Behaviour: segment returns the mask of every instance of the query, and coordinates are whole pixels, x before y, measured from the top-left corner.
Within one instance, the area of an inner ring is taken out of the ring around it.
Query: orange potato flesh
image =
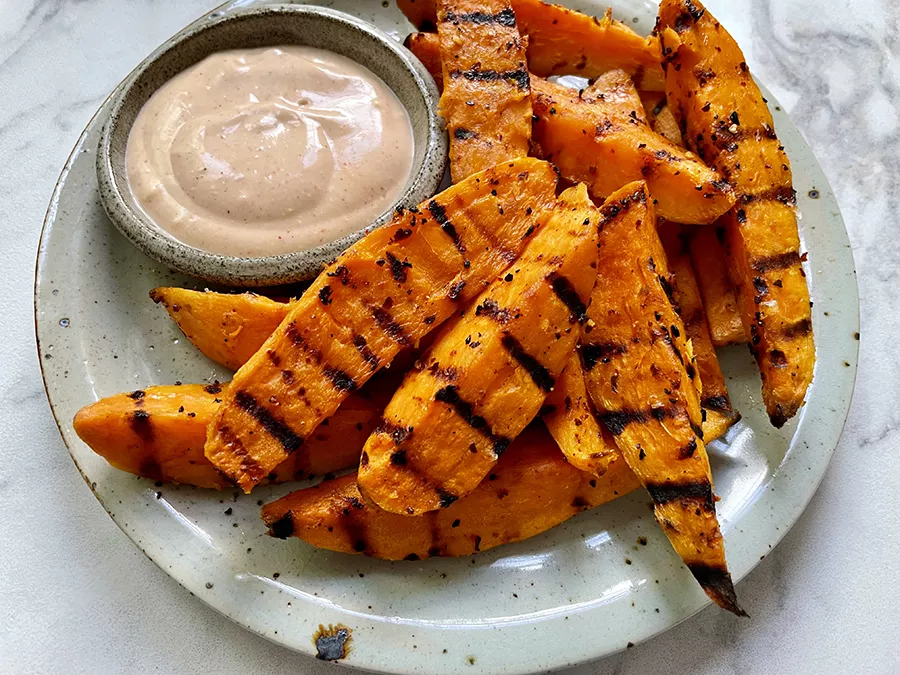
[[[667,102],[664,92],[657,92],[641,91],[640,96],[651,127],[654,131],[679,146],[684,146],[683,138],[678,123]]]
[[[610,501],[635,489],[640,484],[621,458],[611,462],[605,474],[600,478],[580,471],[567,463],[545,430],[533,425],[517,438],[492,469],[490,475],[469,494],[447,508],[410,518],[380,510],[366,503],[357,488],[355,476],[349,475],[323,482],[314,487],[296,491],[263,507],[262,516],[273,537],[297,537],[314,546],[344,553],[360,553],[388,560],[418,560],[433,556],[463,556],[534,536],[555,526],[582,511]]]
[[[712,222],[731,207],[734,201],[730,188],[718,174],[689,153],[652,131],[647,124],[630,116],[622,116],[618,105],[607,105],[601,98],[581,99],[577,91],[533,77],[532,82],[534,116],[533,138],[540,156],[554,163],[566,179],[587,183],[595,199],[603,198],[630,181],[645,178],[663,217],[676,222],[707,224]]]
[[[710,598],[724,608],[741,615],[726,564],[723,541],[717,521],[710,468],[701,430],[701,411],[690,347],[684,326],[673,305],[670,273],[657,231],[652,200],[643,182],[629,184],[611,196],[601,208],[600,256],[597,279],[588,312],[593,329],[582,337],[581,355],[587,388],[602,423],[609,429],[625,459],[654,500],[654,513],[673,546]]]
[[[231,294],[192,290],[173,287],[160,287],[152,290],[149,296],[157,303],[163,305],[171,317],[189,340],[208,358],[233,370],[240,368],[259,348],[275,330],[290,310],[290,305],[251,293]]]
[[[542,413],[542,419],[568,462],[577,469],[600,476],[604,475],[612,464],[623,460],[611,434],[596,418],[585,385],[582,364],[577,353],[573,352],[553,391],[547,396]]]
[[[670,272],[674,278],[673,295],[683,321],[687,337],[691,340],[698,376],[697,380],[702,384],[700,402],[703,413],[702,429],[704,441],[708,443],[721,436],[740,419],[740,415],[732,409],[725,382],[710,335],[699,290],[687,249],[686,238],[679,225],[664,222],[659,228]]]
[[[577,75],[587,78],[594,78],[610,70],[621,69],[629,74],[641,90],[664,90],[664,77],[659,61],[659,44],[655,37],[643,38],[622,22],[613,20],[609,11],[601,18],[586,15],[558,5],[545,3],[538,0],[512,0],[511,4],[521,35],[528,38],[527,58],[530,71],[542,77],[554,75]],[[433,31],[437,21],[437,14],[434,0],[398,0],[397,5],[419,31]]]
[[[228,383],[217,385],[190,384],[174,386],[155,386],[134,392],[106,397],[80,410],[74,418],[74,429],[81,439],[115,468],[153,480],[219,489],[231,487],[230,482],[218,472],[204,454],[207,427],[213,420],[223,391],[228,387]],[[374,377],[362,391],[350,395],[333,417],[323,422],[309,439],[304,453],[293,453],[266,477],[265,482],[283,482],[303,479],[355,466],[367,437],[377,425],[386,404],[397,385],[397,377],[385,374]]]
[[[378,369],[390,363],[400,350],[411,347],[480,292],[485,284],[516,259],[555,203],[556,175],[548,163],[526,157],[481,172],[439,194],[416,209],[397,214],[390,224],[371,233],[345,252],[314,281],[262,347],[236,374],[209,429],[205,452],[211,463],[247,492],[305,442],[323,420],[331,416],[350,393],[364,384]]]
[[[435,81],[438,91],[443,91],[443,77],[440,47],[440,39],[436,33],[429,33],[420,32],[409,34],[403,44],[408,49],[420,60]]]
[[[449,154],[451,177],[454,182],[509,159],[527,156],[531,137],[531,104],[524,44],[520,39],[513,13],[507,0],[439,0],[438,32],[440,43],[443,89],[439,110],[446,121],[450,142]]]
[[[520,259],[489,286],[468,310],[452,320],[437,338],[417,369],[410,373],[385,410],[384,421],[367,442],[360,461],[359,488],[367,501],[389,512],[411,516],[442,508],[471,492],[489,472],[508,444],[533,420],[576,346],[585,305],[596,277],[597,213],[583,184],[566,190],[546,225],[534,236]]]
[[[747,339],[738,309],[734,287],[730,278],[724,242],[725,234],[725,227],[718,224],[712,228],[698,227],[692,232],[689,245],[692,264],[695,271],[713,344],[718,347],[729,345],[746,343]]]
[[[772,424],[779,428],[800,409],[813,374],[815,358],[809,294],[802,266],[791,171],[788,159],[775,134],[772,116],[736,42],[713,16],[696,0],[664,0],[660,6],[659,25],[666,78],[667,97],[692,149],[721,172],[735,186],[737,202],[724,219],[730,275],[736,287],[739,312],[762,376],[764,402]]]

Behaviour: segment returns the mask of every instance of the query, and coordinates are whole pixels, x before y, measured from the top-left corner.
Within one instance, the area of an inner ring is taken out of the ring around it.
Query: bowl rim
[[[276,4],[236,9],[227,13],[212,11],[174,34],[146,57],[119,83],[111,95],[108,115],[103,124],[97,148],[96,165],[100,202],[109,219],[128,240],[145,254],[170,268],[199,279],[236,287],[265,287],[313,279],[323,267],[354,243],[373,230],[387,223],[397,209],[415,206],[435,193],[444,177],[448,153],[448,140],[443,119],[438,113],[439,93],[432,77],[417,58],[390,35],[364,20],[330,8],[310,5]],[[425,148],[420,161],[414,162],[407,186],[390,206],[372,222],[361,229],[315,247],[289,253],[257,257],[234,256],[214,253],[194,247],[177,239],[155,223],[143,210],[130,192],[126,177],[113,169],[110,148],[114,134],[120,132],[121,113],[130,93],[141,76],[163,56],[181,48],[185,43],[206,32],[224,24],[262,16],[275,20],[286,15],[316,17],[342,24],[367,35],[384,46],[405,68],[423,101],[428,120],[425,136]]]

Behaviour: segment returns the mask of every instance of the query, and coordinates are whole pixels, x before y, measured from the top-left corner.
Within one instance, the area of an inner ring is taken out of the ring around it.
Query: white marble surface
[[[4,291],[0,299],[0,543],[0,673],[326,673],[337,667],[300,657],[248,633],[198,602],[144,557],[115,526],[83,484],[55,429],[40,381],[32,320],[32,275],[41,221],[57,175],[79,132],[107,93],[152,47],[212,5],[204,0],[0,0],[0,262]],[[863,327],[859,379],[848,424],[823,485],[794,529],[738,588],[752,619],[742,621],[712,607],[664,635],[611,658],[570,671],[570,675],[666,673],[900,673],[900,613],[900,512],[895,494],[900,486],[900,361],[895,340],[900,327],[900,246],[896,223],[900,206],[900,4],[894,0],[708,0],[708,5],[739,39],[755,72],[781,100],[811,144],[836,191],[850,234],[859,274]]]

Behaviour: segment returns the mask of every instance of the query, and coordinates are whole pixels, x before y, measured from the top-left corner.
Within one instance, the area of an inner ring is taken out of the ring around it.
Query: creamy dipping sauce
[[[160,227],[184,243],[212,253],[251,257],[295,252],[335,240],[369,225],[395,201],[409,179],[413,157],[413,135],[407,111],[387,85],[364,66],[332,52],[304,46],[283,46],[218,52],[172,78],[153,94],[140,111],[132,127],[126,149],[127,176],[132,193],[147,215]]]

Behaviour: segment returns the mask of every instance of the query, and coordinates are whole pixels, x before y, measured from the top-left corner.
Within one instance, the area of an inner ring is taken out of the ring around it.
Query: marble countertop
[[[292,653],[247,632],[196,600],[146,558],[117,528],[83,484],[58,435],[42,387],[34,343],[32,292],[34,261],[42,219],[56,178],[83,126],[115,84],[158,43],[210,7],[209,0],[24,0],[0,3],[0,261],[5,289],[0,298],[0,459],[0,571],[0,672],[9,673],[283,673],[327,673],[337,668]],[[665,673],[899,673],[900,537],[897,490],[900,485],[900,362],[895,345],[900,328],[900,239],[895,232],[900,205],[900,4],[893,0],[708,0],[707,4],[739,40],[756,75],[776,94],[810,143],[835,190],[845,218],[858,267],[863,328],[858,383],[846,429],[823,484],[802,517],[778,547],[739,585],[740,596],[754,618],[744,621],[712,607],[660,637],[605,660],[569,671],[569,675]]]

